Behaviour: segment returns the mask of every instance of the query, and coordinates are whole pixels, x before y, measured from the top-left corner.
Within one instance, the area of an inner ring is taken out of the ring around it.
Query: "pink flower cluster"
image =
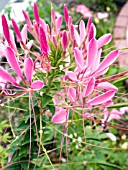
[[[109,68],[114,62],[117,58],[119,53],[117,49],[111,52],[102,60],[102,47],[107,44],[111,41],[111,34],[106,34],[102,36],[98,39],[96,39],[96,30],[95,26],[92,22],[92,18],[90,16],[86,28],[84,21],[81,20],[77,26],[72,23],[72,18],[73,17],[69,16],[67,7],[64,4],[64,18],[66,25],[66,30],[61,30],[63,18],[60,14],[56,19],[54,8],[51,9],[51,27],[42,19],[39,17],[38,8],[36,4],[34,4],[34,16],[35,20],[31,21],[27,13],[24,10],[23,13],[26,23],[20,32],[20,30],[16,22],[12,18],[12,25],[15,33],[17,41],[20,45],[22,50],[22,54],[20,54],[17,48],[15,43],[14,38],[10,32],[6,19],[4,15],[2,15],[2,21],[4,37],[7,44],[4,55],[5,55],[9,64],[14,71],[21,80],[24,85],[17,83],[14,77],[4,69],[0,66],[0,77],[10,83],[14,86],[22,89],[26,91],[30,90],[32,91],[39,90],[50,81],[48,79],[45,83],[40,80],[32,81],[34,72],[44,72],[47,76],[49,72],[51,73],[57,67],[65,71],[65,75],[61,77],[56,78],[57,80],[61,80],[61,84],[63,88],[63,90],[54,93],[54,103],[56,107],[56,112],[52,119],[53,122],[58,124],[63,123],[67,121],[69,116],[69,111],[72,110],[79,113],[81,116],[86,117],[87,113],[87,109],[91,111],[92,106],[99,107],[103,109],[112,103],[112,99],[117,91],[117,88],[113,85],[105,80],[102,76],[107,72]],[[61,48],[61,56],[56,63],[59,65],[52,65],[51,59],[52,49],[53,47],[56,51]],[[33,40],[29,40],[27,36],[28,32],[33,36]],[[38,49],[32,52],[31,47]],[[65,61],[64,65],[61,61]],[[81,109],[79,112],[79,107]]]
[[[83,18],[93,17],[92,16],[92,14],[89,8],[88,8],[83,4],[79,4],[78,6],[77,4],[76,11],[77,12],[81,14],[82,14]]]

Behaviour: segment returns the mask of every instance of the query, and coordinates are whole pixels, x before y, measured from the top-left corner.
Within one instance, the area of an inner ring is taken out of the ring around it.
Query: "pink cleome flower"
[[[77,5],[76,8],[76,12],[77,12],[81,14],[83,14],[81,15],[85,18],[88,18],[92,16],[92,14],[89,8],[88,8],[83,4],[79,4],[81,5]]]
[[[109,68],[116,60],[119,54],[118,50],[111,51],[107,56],[102,59],[102,47],[110,42],[112,37],[109,33],[102,36],[98,39],[96,39],[96,27],[92,22],[91,13],[88,8],[82,5],[77,6],[77,12],[81,12],[84,17],[90,17],[86,27],[83,20],[78,25],[72,24],[72,17],[70,16],[66,5],[64,5],[64,17],[66,28],[65,30],[61,30],[63,18],[60,14],[56,19],[54,8],[52,8],[51,13],[51,27],[40,17],[38,12],[38,8],[36,4],[34,4],[34,15],[35,19],[32,23],[27,13],[24,10],[23,13],[26,23],[20,32],[20,30],[16,22],[12,18],[12,23],[16,36],[17,40],[20,44],[21,48],[23,51],[24,56],[20,55],[17,48],[13,37],[10,32],[6,19],[4,15],[2,15],[2,23],[4,36],[7,43],[7,46],[4,53],[10,66],[17,76],[21,78],[23,85],[17,83],[15,78],[11,74],[1,67],[0,68],[0,77],[14,86],[22,89],[26,91],[33,91],[42,89],[44,85],[49,86],[52,77],[49,84],[49,80],[46,80],[45,83],[40,80],[32,80],[34,76],[34,71],[39,72],[43,72],[45,75],[44,79],[48,77],[49,74],[55,73],[55,68],[66,71],[62,77],[58,76],[56,79],[60,81],[63,88],[63,90],[59,90],[56,92],[52,93],[54,102],[56,109],[55,114],[52,119],[53,122],[59,124],[65,123],[69,117],[69,111],[73,109],[79,114],[83,117],[89,117],[89,112],[85,111],[90,109],[94,106],[104,108],[111,103],[112,99],[117,91],[118,90],[115,86],[108,82],[103,79],[103,75],[107,72]],[[34,40],[28,40],[27,35],[28,31],[32,35]],[[33,51],[30,49],[34,46],[37,50]],[[81,108],[82,112],[77,111],[77,108]],[[75,66],[71,67],[73,63]],[[54,58],[53,55],[53,50],[54,52]]]

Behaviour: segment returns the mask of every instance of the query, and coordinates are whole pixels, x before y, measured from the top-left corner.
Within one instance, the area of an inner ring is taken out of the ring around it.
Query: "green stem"
[[[30,168],[31,154],[31,135],[32,137],[31,130],[32,123],[31,116],[31,92],[29,92],[29,108],[30,122],[30,143],[29,152],[29,156],[28,169],[29,170]]]
[[[16,136],[13,129],[11,121],[12,115],[11,117],[9,102],[10,104],[10,100],[8,99],[7,98],[8,102],[8,108],[7,106],[8,109],[9,121],[10,126],[14,139]]]
[[[42,123],[42,115],[40,113],[40,145],[41,145],[44,152],[46,156],[49,161],[49,162],[51,165],[53,169],[54,167],[50,159],[46,149],[45,148],[42,142],[42,136],[43,132]]]

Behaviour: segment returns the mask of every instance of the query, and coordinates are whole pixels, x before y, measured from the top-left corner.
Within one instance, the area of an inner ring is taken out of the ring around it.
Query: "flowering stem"
[[[30,122],[30,143],[29,152],[29,156],[28,169],[30,169],[30,165],[31,153],[31,135],[32,137],[31,132],[31,123],[32,125],[31,118],[31,92],[29,92],[29,108]]]
[[[54,167],[50,159],[46,149],[45,148],[42,142],[42,135],[43,131],[42,128],[43,130],[42,125],[42,115],[40,113],[40,145],[41,145],[44,152],[46,156],[49,161],[49,162],[51,165],[53,169]]]

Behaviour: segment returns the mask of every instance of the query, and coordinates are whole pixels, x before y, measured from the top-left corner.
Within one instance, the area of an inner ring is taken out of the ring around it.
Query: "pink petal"
[[[47,32],[47,25],[43,19],[41,18],[39,18],[39,23],[42,27],[43,28],[45,33]]]
[[[77,48],[74,49],[74,54],[76,63],[79,70],[80,71],[82,71],[84,67],[84,61],[82,53],[82,51],[81,51]]]
[[[89,17],[87,24],[86,30],[88,35],[92,22],[92,17]]]
[[[6,39],[9,44],[10,44],[10,36],[8,24],[6,19],[3,13],[2,18],[2,22],[3,32]]]
[[[52,122],[56,124],[61,124],[66,122],[68,118],[68,111],[65,109],[60,109],[60,110],[56,112],[52,118]]]
[[[34,35],[38,37],[39,35],[39,31],[38,27],[39,29],[37,22],[35,21],[33,21],[33,26],[36,34]]]
[[[36,39],[37,39],[37,37],[35,33],[33,33],[33,25],[31,26],[27,24],[27,28],[30,34]]]
[[[101,55],[102,51],[101,47],[98,51],[98,53],[96,57],[94,63],[96,64],[93,64],[92,68],[92,72],[96,71],[98,69],[100,62]]]
[[[85,88],[83,97],[86,97],[90,95],[94,89],[95,85],[95,79],[96,78],[92,77]]]
[[[107,103],[102,104],[102,107],[101,105],[100,110],[103,110],[108,106],[114,105],[113,104],[112,100],[110,100],[106,102]]]
[[[65,30],[62,35],[62,47],[65,52],[68,44],[68,39],[67,32]]]
[[[70,35],[73,40],[74,38],[74,27],[71,23],[70,31]]]
[[[85,25],[84,21],[82,20],[81,19],[79,28],[80,30],[80,44],[82,44],[85,39],[86,34]]]
[[[128,113],[128,107],[122,107],[121,109],[120,107],[120,112],[123,114]]]
[[[14,51],[16,53],[17,53],[17,49],[14,37],[14,35],[11,31],[10,34],[10,41],[11,41],[9,45]]]
[[[30,48],[31,48],[33,44],[33,40],[32,40],[28,41],[28,43],[26,45],[29,50]],[[26,58],[29,52],[28,51],[28,50],[25,50],[25,54],[24,57]]]
[[[34,4],[34,17],[37,23],[39,23],[39,17],[38,8],[35,2]]]
[[[90,113],[86,113],[81,115],[83,118],[87,118],[91,117],[91,114]]]
[[[26,21],[28,26],[30,27],[32,24],[30,19],[27,13],[23,10],[22,12]]]
[[[56,28],[57,34],[60,29],[62,24],[62,20],[63,20],[62,16],[60,16],[56,19],[55,23],[56,21]]]
[[[32,46],[34,41],[32,40],[28,41],[28,43],[26,45],[29,50]]]
[[[74,38],[72,46],[73,50],[75,48],[77,44],[76,45],[76,40]]]
[[[106,34],[104,35],[98,39],[98,49],[107,44],[111,41],[112,37],[112,35],[110,34]]]
[[[108,82],[101,82],[103,83],[99,83],[97,86],[97,88],[106,90],[110,90],[113,91],[111,90],[116,91],[119,89],[117,87],[112,84]]]
[[[48,53],[48,49],[49,49],[46,37],[44,30],[41,25],[40,28],[40,37],[39,35],[40,39],[40,44],[41,52]]]
[[[6,71],[0,66],[0,77],[11,83],[11,84],[15,85],[16,83],[15,79]]]
[[[77,30],[75,28],[74,30],[74,34],[77,45],[80,46],[80,37]]]
[[[99,72],[105,69],[111,65],[117,58],[119,54],[119,51],[117,50],[115,50],[111,52],[108,54],[109,55],[105,57],[105,58],[101,63],[99,67],[96,72]]]
[[[108,67],[103,70],[99,72],[97,72],[94,74],[96,77],[100,75],[104,75],[109,69],[109,67]]]
[[[116,136],[114,134],[110,133],[106,133],[106,134],[112,141],[116,141]]]
[[[107,121],[108,122],[110,122],[112,120],[120,120],[122,115],[122,112],[115,109],[111,109],[113,110],[108,114],[110,115]]]
[[[6,55],[4,50],[2,49],[0,49],[0,57],[3,56],[5,56]]]
[[[12,25],[16,34],[17,40],[19,42],[23,41],[22,40],[21,34],[18,26],[14,20],[13,18],[12,21]]]
[[[34,66],[33,60],[30,58],[26,58],[24,62],[24,73],[27,79],[30,83],[31,84],[33,72]]]
[[[92,68],[93,64],[95,64],[94,61],[96,60],[98,53],[98,47],[97,40],[93,38],[92,38],[89,43],[87,49],[87,66],[88,68]]]
[[[87,41],[89,42],[92,38],[95,38],[96,34],[96,29],[94,24],[92,23],[89,30],[88,37]]]
[[[66,22],[66,26],[68,26],[68,22],[69,18],[68,11],[66,4],[64,4],[64,10],[63,8],[64,12],[64,17]]]
[[[55,23],[55,12],[53,6],[51,9],[51,22],[54,23]]]
[[[27,38],[27,24],[25,24],[22,29],[21,32],[22,42],[23,40],[24,44],[26,44]]]
[[[111,91],[107,92],[98,96],[94,97],[93,99],[89,100],[86,102],[87,104],[93,106],[91,105],[96,105],[104,103],[110,100],[111,100],[115,93],[115,91]]]
[[[77,78],[75,73],[71,71],[66,71],[66,76],[67,74],[68,78],[74,81],[77,81]]]
[[[86,18],[92,16],[92,14],[90,10],[89,11],[89,7],[88,9],[85,5],[81,4],[79,5],[77,5],[76,10],[76,12],[81,13],[85,19]]]
[[[72,23],[72,18],[73,17],[69,16],[68,23],[69,29],[71,27]]]
[[[71,102],[75,102],[75,100],[74,100],[76,97],[76,89],[74,88],[68,88],[68,92],[69,98]]]
[[[17,52],[17,49],[16,48],[14,39],[12,39],[12,35],[10,34],[9,29],[7,22],[7,21],[4,15],[2,15],[2,23],[3,31],[5,38],[7,41],[9,46],[13,49],[14,49],[15,52]]]
[[[6,83],[7,81],[1,77],[0,78],[0,90],[2,88],[3,91],[5,88]]]
[[[38,80],[37,80],[33,82],[32,81],[31,88],[31,89],[35,90],[39,90],[43,88],[44,87],[44,83],[42,81]]]
[[[55,47],[57,46],[57,36],[55,35],[52,36],[52,41]]]
[[[22,73],[19,65],[13,50],[9,47],[7,47],[6,52],[6,57],[10,65],[16,73],[18,76],[22,77]]]
[[[108,18],[109,14],[106,12],[97,12],[97,14],[96,14],[98,19],[102,20]]]

